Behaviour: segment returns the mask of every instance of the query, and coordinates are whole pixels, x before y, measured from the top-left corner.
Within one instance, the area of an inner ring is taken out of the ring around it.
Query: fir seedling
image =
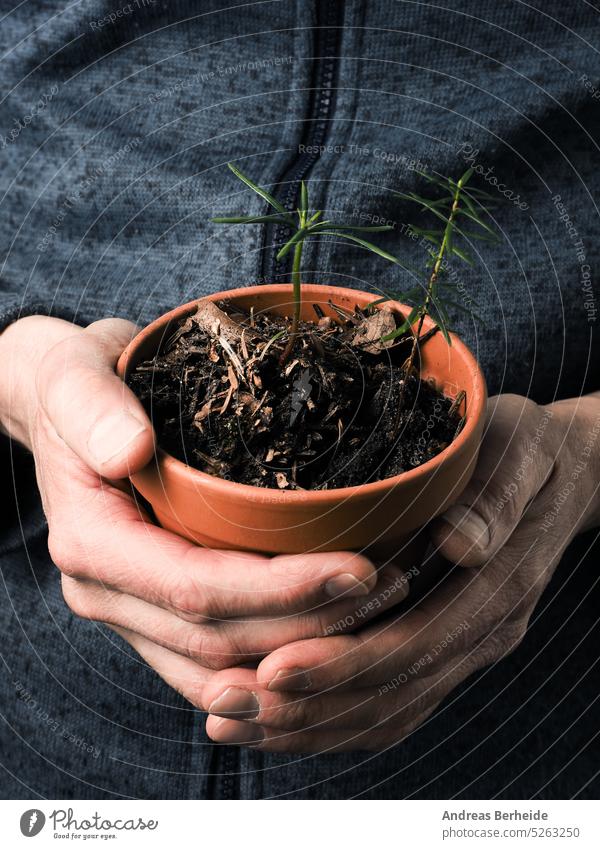
[[[412,330],[412,346],[404,368],[408,376],[414,368],[416,356],[426,316],[430,316],[450,346],[451,340],[449,333],[449,310],[453,308],[465,310],[476,317],[473,312],[454,300],[453,284],[444,277],[449,257],[454,256],[472,266],[475,262],[464,246],[465,241],[475,240],[497,243],[499,239],[494,229],[482,217],[493,207],[489,204],[484,207],[483,202],[494,198],[480,189],[465,188],[474,171],[470,167],[458,181],[448,178],[442,178],[423,172],[418,172],[427,182],[443,190],[442,196],[434,199],[422,197],[414,193],[398,194],[401,198],[417,203],[423,212],[429,212],[443,223],[443,227],[428,229],[410,225],[411,231],[431,243],[426,268],[430,270],[424,282],[401,295],[399,299],[408,302],[412,308],[404,323],[393,332],[384,337],[382,341],[392,340]],[[465,218],[470,230],[463,229],[462,222]]]
[[[295,213],[289,212],[276,198],[263,188],[255,184],[236,167],[231,163],[227,163],[230,170],[247,186],[262,198],[275,212],[266,215],[250,216],[223,216],[212,218],[213,223],[222,224],[250,224],[269,223],[282,225],[290,230],[290,237],[277,254],[278,261],[293,250],[292,282],[294,310],[287,343],[280,360],[282,366],[287,361],[293,349],[299,326],[302,300],[302,253],[305,240],[310,237],[333,236],[348,240],[361,247],[368,250],[393,263],[403,265],[398,259],[379,247],[354,234],[358,232],[381,232],[393,229],[392,225],[357,226],[322,219],[322,210],[310,210],[307,184],[301,181],[300,206]]]

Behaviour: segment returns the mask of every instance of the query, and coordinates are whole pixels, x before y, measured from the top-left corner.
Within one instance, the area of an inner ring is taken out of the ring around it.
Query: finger
[[[262,749],[275,752],[318,752],[360,750],[380,750],[401,741],[432,713],[437,705],[433,705],[405,727],[400,726],[378,732],[370,730],[361,734],[355,731],[331,732],[307,732],[287,734],[242,722],[209,716],[207,722],[207,734],[217,742],[239,745],[248,744],[258,745]],[[196,707],[202,710],[206,709],[206,693],[215,676],[224,675],[203,668],[188,659],[175,654],[137,634],[116,626],[111,626],[114,631],[132,646],[169,686],[176,690]],[[231,677],[250,686],[251,670],[227,670]]]
[[[152,426],[140,402],[129,388],[116,376],[114,369],[117,359],[136,331],[135,325],[120,319],[105,319],[92,324],[82,333],[66,339],[51,348],[40,367],[37,376],[37,390],[42,408],[61,438],[87,465],[103,476],[114,479],[122,478],[147,464],[155,450]]]
[[[216,742],[229,745],[247,746],[263,751],[275,753],[309,753],[330,754],[348,751],[381,751],[399,743],[412,733],[434,710],[435,706],[414,721],[405,725],[400,724],[383,729],[370,729],[366,731],[346,730],[308,731],[284,732],[250,723],[217,717],[211,715],[207,718],[206,729],[208,736]]]
[[[329,752],[355,750],[380,750],[399,742],[414,730],[437,706],[433,705],[422,714],[402,727],[400,722],[394,727],[363,732],[352,731],[283,733],[273,729],[267,729],[249,723],[209,716],[206,728],[208,735],[216,742],[238,745],[256,745],[263,750],[277,752]],[[215,676],[224,674],[205,669],[188,659],[177,655],[137,634],[116,626],[111,626],[113,630],[133,647],[164,681],[200,710],[205,709],[207,688],[212,682]],[[242,681],[252,674],[250,670],[228,670],[228,673]]]
[[[171,651],[136,633],[115,625],[108,626],[132,647],[155,671],[168,685],[178,692],[192,704],[201,710],[203,709],[203,691],[215,673],[191,660]]]
[[[208,668],[221,669],[261,658],[283,644],[323,633],[328,626],[325,613],[298,615],[281,618],[247,618],[242,621],[233,619],[211,624],[195,624],[182,619],[168,611],[129,595],[107,589],[96,582],[77,579],[62,575],[63,596],[71,609],[80,617],[119,626],[135,632],[169,649],[199,662]],[[342,614],[345,618],[350,607],[347,601],[331,605],[330,619],[339,619]]]
[[[105,485],[96,495],[95,502],[84,510],[76,492],[59,500],[50,510],[50,546],[53,558],[61,570],[72,576],[97,580],[109,587],[175,611],[195,621],[205,618],[222,619],[243,615],[279,614],[285,616],[298,611],[309,612],[335,600],[366,597],[377,583],[377,570],[367,558],[350,552],[279,556],[271,558],[252,553],[220,551],[198,547],[180,537],[146,522],[134,501]],[[406,596],[408,585],[397,569],[398,585],[396,600]]]
[[[213,741],[223,744],[256,748],[264,751],[286,753],[319,753],[326,754],[347,751],[356,751],[366,749],[375,744],[375,735],[357,731],[293,732],[283,732],[244,722],[212,716],[207,717],[206,732]]]
[[[265,658],[257,668],[257,680],[267,689],[274,691],[311,691],[326,692],[334,688],[353,689],[374,686],[403,674],[414,676],[429,675],[442,664],[457,655],[476,639],[483,624],[474,621],[470,611],[485,599],[486,585],[481,576],[464,570],[452,574],[434,594],[400,617],[379,622],[352,634],[313,639],[284,646]]]
[[[167,611],[128,595],[103,589],[100,585],[62,576],[63,596],[70,609],[79,617],[121,628],[138,635],[168,650],[198,663],[208,669],[221,669],[228,666],[245,662],[252,658],[241,653],[230,637],[226,627],[216,628],[188,623]],[[261,627],[248,625],[247,645],[254,645],[256,649],[265,642],[265,624]]]
[[[532,499],[542,490],[552,474],[556,457],[552,410],[539,406],[529,399],[515,395],[501,395],[489,400],[486,429],[474,475],[460,498],[460,503],[450,507],[430,528],[432,537],[442,554],[453,563],[469,566],[478,566],[486,562],[505,545],[517,526]]]
[[[366,748],[376,750],[397,743],[429,717],[449,694],[472,673],[490,661],[489,652],[478,647],[446,665],[433,676],[404,683],[381,685],[378,689],[334,696],[315,696],[304,700],[311,707],[298,708],[299,700],[294,703],[282,694],[275,695],[261,689],[257,682],[245,681],[239,674],[237,684],[223,691],[228,694],[229,706],[233,705],[232,691],[246,691],[261,701],[258,712],[250,710],[250,703],[247,698],[245,710],[234,720],[232,712],[216,714],[214,694],[223,689],[223,680],[234,670],[218,673],[207,684],[203,695],[210,714],[207,721],[207,733],[218,742],[254,746],[271,751],[316,751]]]
[[[453,689],[490,656],[485,647],[478,646],[471,652],[467,652],[451,659],[432,675],[422,678],[411,678],[405,674],[381,683],[376,687],[357,689],[348,692],[310,693],[272,692],[261,687],[254,673],[246,678],[239,674],[239,670],[223,670],[212,678],[204,693],[207,709],[210,714],[224,718],[248,721],[259,725],[282,730],[373,729],[389,722],[407,724],[437,704]]]
[[[254,679],[249,686],[240,680],[230,684],[230,670],[225,670],[212,680],[205,693],[208,713],[224,718],[247,721],[274,729],[291,731],[295,730],[358,729],[371,728],[388,719],[401,716],[402,720],[413,717],[421,712],[421,700],[415,692],[415,687],[401,686],[394,692],[392,684],[374,688],[358,689],[350,692],[297,694],[293,693],[277,693],[261,688]]]

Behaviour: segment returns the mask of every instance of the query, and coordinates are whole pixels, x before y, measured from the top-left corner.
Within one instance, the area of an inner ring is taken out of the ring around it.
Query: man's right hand
[[[0,422],[6,432],[32,450],[49,531],[49,551],[62,574],[63,594],[69,606],[78,616],[114,625],[122,635],[137,635],[199,662],[205,669],[221,669],[260,657],[288,643],[322,635],[354,611],[372,593],[402,574],[395,566],[387,567],[376,590],[377,570],[367,558],[348,552],[269,557],[256,554],[203,549],[151,523],[126,486],[113,484],[146,465],[154,453],[153,428],[137,398],[115,374],[115,362],[136,331],[135,325],[120,319],[104,319],[83,329],[57,319],[33,315],[9,326],[0,337]],[[398,604],[400,594],[395,592],[389,604]]]

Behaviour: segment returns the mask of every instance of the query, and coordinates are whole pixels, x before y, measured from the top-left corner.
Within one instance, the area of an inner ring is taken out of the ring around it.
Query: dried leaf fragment
[[[200,426],[200,423],[210,415],[213,402],[213,399],[209,399],[194,416],[194,422],[195,426]]]
[[[361,347],[363,350],[373,354],[379,354],[383,349],[393,346],[393,339],[386,342],[381,341],[382,337],[396,330],[396,323],[394,315],[390,309],[383,308],[376,311],[372,314],[362,319],[354,332],[351,343],[354,346]]]
[[[284,489],[289,487],[289,482],[286,476],[283,472],[279,472],[275,474],[277,485],[280,489]]]

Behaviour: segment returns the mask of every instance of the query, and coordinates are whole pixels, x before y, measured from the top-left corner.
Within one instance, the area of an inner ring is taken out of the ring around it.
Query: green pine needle
[[[397,194],[401,198],[417,205],[423,213],[432,215],[444,225],[436,229],[412,226],[411,231],[431,244],[425,266],[428,270],[427,278],[417,285],[398,295],[384,291],[383,296],[371,303],[373,307],[388,300],[401,300],[411,305],[411,311],[402,324],[381,339],[388,342],[412,333],[412,348],[406,367],[408,373],[412,369],[424,321],[427,315],[433,320],[448,343],[451,344],[449,310],[458,309],[469,313],[480,320],[473,311],[447,296],[446,289],[452,292],[457,288],[444,277],[446,257],[454,256],[473,267],[475,263],[473,257],[461,242],[474,240],[492,243],[500,241],[497,232],[482,216],[488,216],[492,206],[483,204],[493,199],[489,194],[468,184],[474,172],[471,167],[457,180],[424,172],[418,172],[429,185],[444,193],[439,197],[429,198],[413,192]],[[359,226],[323,219],[321,210],[310,211],[308,186],[303,180],[300,184],[299,207],[294,214],[286,210],[282,203],[264,188],[256,184],[232,164],[228,163],[231,172],[276,212],[256,215],[221,216],[211,219],[216,224],[277,224],[289,228],[290,236],[277,254],[278,261],[293,251],[292,283],[294,302],[294,313],[286,346],[281,358],[282,365],[289,358],[298,332],[302,297],[302,250],[306,238],[333,237],[348,241],[406,270],[418,279],[420,275],[389,252],[356,234],[384,232],[394,229],[391,225]],[[469,232],[458,226],[459,215],[468,219],[472,225]]]
[[[299,206],[295,215],[285,209],[281,202],[265,189],[255,183],[231,163],[227,163],[233,174],[275,210],[276,214],[257,215],[219,216],[212,219],[213,223],[234,225],[245,224],[275,223],[289,227],[291,236],[278,252],[277,259],[282,259],[293,250],[292,284],[294,303],[294,312],[286,347],[281,358],[281,364],[285,363],[291,352],[298,331],[302,298],[301,271],[302,250],[306,238],[311,237],[333,236],[347,240],[395,264],[403,265],[396,257],[374,244],[353,234],[367,232],[384,232],[393,229],[392,225],[362,226],[323,220],[321,210],[311,211],[309,204],[309,192],[305,182],[301,180]]]
[[[229,169],[245,184],[268,203],[271,206],[286,217],[290,214],[285,209],[281,203],[265,189],[257,185],[246,176],[235,166],[231,163],[228,164]]]
[[[417,300],[412,292],[409,302],[415,304],[416,314],[411,326],[416,323],[418,327],[413,332],[413,344],[406,368],[408,374],[414,365],[418,342],[426,315],[430,317],[437,325],[447,342],[451,344],[449,332],[449,309],[463,309],[478,319],[472,310],[447,297],[445,290],[455,288],[442,278],[446,256],[454,256],[471,266],[475,265],[474,259],[459,240],[469,242],[473,239],[484,242],[499,242],[496,230],[481,217],[489,214],[490,207],[483,204],[491,197],[485,191],[471,187],[464,189],[475,172],[471,167],[456,181],[451,178],[442,178],[426,172],[418,172],[428,183],[444,193],[441,197],[431,198],[423,197],[414,192],[400,193],[400,197],[418,205],[421,211],[432,215],[444,222],[444,230],[410,226],[411,230],[435,246],[428,249],[429,257],[425,264],[430,273]],[[458,216],[464,216],[476,226],[470,231],[462,230],[457,224]]]

